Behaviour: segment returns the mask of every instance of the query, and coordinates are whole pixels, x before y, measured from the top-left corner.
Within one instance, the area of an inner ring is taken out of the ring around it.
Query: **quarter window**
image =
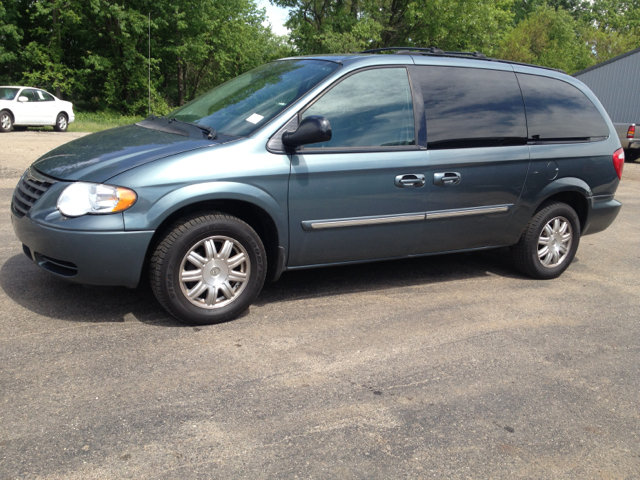
[[[427,141],[428,149],[448,149],[521,145],[526,144],[526,119],[521,93],[514,73],[502,71],[454,67],[426,66],[418,69],[424,99],[427,122]]]
[[[595,106],[583,92],[568,83],[560,80],[535,75],[517,74],[522,91],[526,108],[529,139],[533,141],[569,141],[581,140],[585,141],[606,138],[609,134],[608,126]]]
[[[382,68],[362,71],[346,78],[336,85],[304,112],[302,116],[320,115],[325,117],[330,121],[332,132],[332,139],[327,142],[310,145],[308,149],[338,147],[388,147],[410,145],[415,145],[415,130],[412,97],[406,68]]]
[[[54,101],[54,98],[49,94],[47,92],[41,91],[38,90],[37,93],[38,101]]]

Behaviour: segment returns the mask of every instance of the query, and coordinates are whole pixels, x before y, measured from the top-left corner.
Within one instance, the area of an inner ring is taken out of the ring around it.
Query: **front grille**
[[[47,191],[57,180],[45,176],[31,167],[29,167],[20,180],[14,192],[12,203],[12,211],[19,217],[24,217],[30,210],[43,193]]]

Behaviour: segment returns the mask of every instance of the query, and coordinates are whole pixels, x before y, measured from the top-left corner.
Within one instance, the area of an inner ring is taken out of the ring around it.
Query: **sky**
[[[259,0],[257,5],[261,8],[265,8],[268,21],[267,23],[271,24],[273,32],[278,35],[285,35],[289,33],[289,31],[284,25],[287,16],[288,10],[286,9],[271,5],[269,0]]]

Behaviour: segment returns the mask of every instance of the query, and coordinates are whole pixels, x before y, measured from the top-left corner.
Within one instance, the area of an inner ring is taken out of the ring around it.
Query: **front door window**
[[[415,145],[415,133],[412,97],[406,68],[380,68],[362,71],[348,77],[336,85],[313,104],[302,114],[302,118],[313,115],[321,115],[329,120],[332,130],[332,137],[330,141],[306,146],[307,150],[323,148],[378,147],[394,147],[406,145]]]

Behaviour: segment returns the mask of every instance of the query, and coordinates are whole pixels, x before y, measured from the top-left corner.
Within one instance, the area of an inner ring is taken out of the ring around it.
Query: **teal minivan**
[[[269,63],[215,88],[164,117],[152,116],[136,124],[89,135],[53,150],[34,162],[21,178],[12,200],[12,224],[28,258],[57,277],[85,284],[136,287],[145,272],[160,303],[177,318],[191,324],[209,324],[229,320],[246,310],[259,294],[265,280],[277,280],[284,271],[332,265],[510,246],[516,268],[533,278],[557,278],[572,262],[582,235],[598,233],[611,225],[622,205],[614,198],[625,159],[615,129],[599,101],[583,83],[559,71],[483,57],[480,53],[443,52],[436,49],[387,49],[351,54],[288,58]]]

